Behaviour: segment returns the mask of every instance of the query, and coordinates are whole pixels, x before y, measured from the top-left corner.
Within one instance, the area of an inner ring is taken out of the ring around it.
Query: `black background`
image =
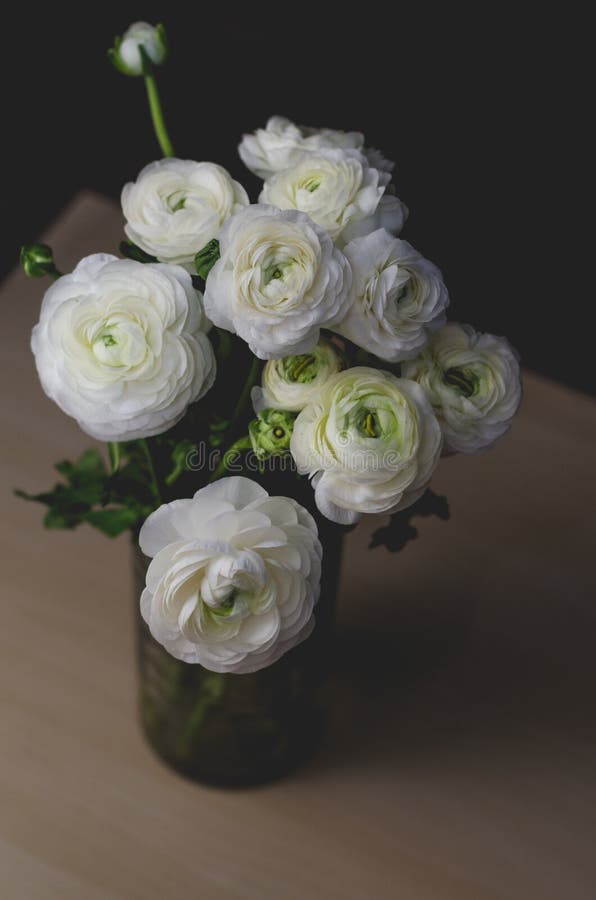
[[[165,22],[171,46],[170,59],[159,77],[169,128],[179,157],[220,161],[256,198],[259,182],[247,173],[236,154],[238,139],[278,112],[300,123],[364,131],[368,142],[396,161],[397,193],[411,209],[403,236],[442,267],[452,298],[450,317],[511,338],[524,364],[572,386],[596,393],[591,357],[593,286],[588,273],[581,275],[581,260],[590,256],[587,233],[578,220],[586,185],[578,170],[591,108],[582,98],[586,64],[580,41],[586,27],[568,6],[551,19],[543,11],[485,4],[392,7],[391,23],[378,5],[335,9],[288,6],[243,7],[242,13],[228,6],[120,2],[116,10],[86,4],[73,14],[49,4],[41,14],[28,6],[4,14],[0,78],[3,88],[4,227],[1,266],[3,274],[15,264],[20,243],[34,239],[80,187],[91,187],[117,198],[122,185],[159,154],[147,111],[142,80],[124,77],[110,67],[105,54],[114,36],[136,19]]]

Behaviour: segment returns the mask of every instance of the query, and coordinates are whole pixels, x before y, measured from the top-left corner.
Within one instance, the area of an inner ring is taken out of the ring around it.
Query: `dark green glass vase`
[[[150,745],[161,758],[179,772],[205,783],[235,786],[259,784],[281,777],[313,754],[325,729],[327,713],[323,689],[329,674],[333,652],[334,609],[342,543],[342,529],[318,522],[324,550],[321,596],[316,608],[316,625],[311,635],[270,667],[251,674],[220,674],[173,658],[154,640],[140,614],[139,601],[149,560],[133,544],[140,686],[140,711],[143,728]]]

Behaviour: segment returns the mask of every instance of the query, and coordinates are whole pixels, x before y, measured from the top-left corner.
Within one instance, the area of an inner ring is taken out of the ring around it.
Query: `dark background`
[[[364,131],[368,142],[396,161],[396,190],[412,211],[403,236],[442,267],[452,298],[451,317],[512,339],[524,364],[574,387],[596,393],[591,355],[593,342],[588,316],[593,304],[593,285],[579,264],[592,252],[577,214],[584,204],[585,183],[578,171],[590,106],[582,99],[587,67],[580,41],[586,27],[568,4],[564,18],[502,5],[392,6],[392,25],[379,7],[327,8],[246,6],[242,13],[228,6],[120,2],[116,10],[81,4],[75,15],[50,4],[40,13],[27,6],[4,14],[1,82],[3,89],[4,227],[1,274],[15,266],[20,243],[34,239],[80,187],[90,187],[117,198],[122,185],[159,154],[147,111],[142,80],[124,77],[110,67],[105,54],[114,36],[136,19],[165,22],[171,45],[171,57],[159,77],[170,133],[179,157],[220,161],[256,198],[259,182],[246,172],[235,151],[241,134],[264,124],[271,113],[283,114],[300,123]]]

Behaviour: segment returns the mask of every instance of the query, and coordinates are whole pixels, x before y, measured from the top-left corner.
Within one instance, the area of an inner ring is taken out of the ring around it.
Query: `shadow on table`
[[[437,757],[452,750],[466,758],[465,751],[503,752],[520,741],[543,741],[545,737],[579,732],[589,739],[596,736],[593,702],[596,670],[590,633],[579,618],[574,625],[558,623],[559,614],[538,618],[541,597],[509,596],[502,602],[516,614],[493,621],[474,600],[472,595],[455,597],[444,593],[438,598],[420,596],[405,609],[396,598],[381,598],[379,616],[364,621],[364,628],[348,622],[338,629],[335,652],[335,675],[330,693],[332,713],[330,730],[320,754],[312,761],[312,769],[337,767],[359,761],[386,768],[407,764],[410,759]]]

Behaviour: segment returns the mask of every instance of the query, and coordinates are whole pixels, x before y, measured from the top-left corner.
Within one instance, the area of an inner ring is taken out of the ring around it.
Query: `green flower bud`
[[[109,59],[118,70],[125,75],[134,76],[149,75],[152,67],[161,65],[165,62],[167,55],[167,45],[165,31],[162,25],[153,26],[144,22],[136,22],[129,27],[122,37],[116,36],[114,46],[108,52]]]
[[[271,409],[265,409],[249,425],[249,434],[253,451],[259,460],[263,461],[271,456],[283,455],[288,452],[296,414],[288,411]]]
[[[196,254],[194,262],[196,270],[199,276],[206,280],[209,273],[220,257],[220,247],[218,239],[212,239]]]
[[[58,276],[59,274],[54,263],[52,250],[48,245],[38,243],[23,245],[20,252],[20,262],[25,273],[30,277],[42,277],[46,275]]]
[[[311,402],[321,387],[332,376],[346,367],[346,360],[341,350],[334,344],[322,337],[311,352],[268,361],[263,369],[260,387],[254,388],[252,394],[253,406],[257,414],[263,409],[280,409],[298,412]]]

